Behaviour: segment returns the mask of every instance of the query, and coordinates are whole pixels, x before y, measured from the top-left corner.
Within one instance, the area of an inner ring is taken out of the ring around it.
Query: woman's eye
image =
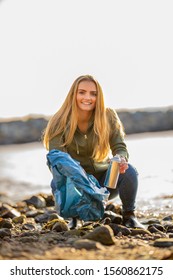
[[[97,93],[91,93],[92,96],[96,97],[97,95]]]

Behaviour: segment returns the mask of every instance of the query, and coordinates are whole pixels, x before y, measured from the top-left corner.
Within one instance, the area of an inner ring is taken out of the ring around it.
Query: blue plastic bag
[[[50,170],[53,176],[53,179],[51,183],[52,191],[55,199],[55,203],[56,209],[59,215],[66,219],[74,217],[78,218],[84,221],[96,221],[102,218],[104,213],[105,205],[108,199],[109,195],[109,191],[105,188],[100,186],[96,178],[92,175],[87,174],[81,166],[79,162],[71,158],[71,156],[67,153],[55,149],[50,151],[47,155],[47,163]]]

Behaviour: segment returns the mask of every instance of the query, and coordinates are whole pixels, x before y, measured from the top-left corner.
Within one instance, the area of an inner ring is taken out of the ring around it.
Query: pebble
[[[173,238],[162,238],[155,240],[153,244],[153,246],[160,247],[168,247],[173,246]]]
[[[115,244],[114,232],[113,232],[112,228],[108,225],[102,225],[104,226],[100,226],[94,229],[93,231],[86,234],[85,234],[83,238],[92,240],[100,242],[102,244],[107,245],[111,245]]]
[[[68,231],[68,226],[66,222],[64,220],[60,219],[57,218],[47,222],[43,227],[43,229],[48,229],[58,231]]]
[[[128,228],[122,225],[118,225],[113,223],[111,223],[110,226],[112,229],[114,233],[114,235],[118,235],[119,234],[120,236],[120,233],[125,236],[129,235],[131,234],[131,230]]]
[[[26,216],[24,215],[22,215],[18,217],[14,217],[12,220],[13,223],[17,224],[20,223],[18,224],[23,224],[25,222],[26,218]]]
[[[153,227],[158,230],[164,232],[166,231],[164,227],[165,226],[160,225],[162,224],[157,224],[153,223],[155,224],[150,224],[148,227],[148,229],[151,233],[150,228],[152,228]]]
[[[56,222],[52,227],[52,230],[59,232],[62,232],[70,230],[69,229],[67,224],[61,221]]]
[[[30,198],[25,200],[24,200],[29,206],[30,204],[33,205],[37,208],[42,208],[46,207],[46,202],[45,198],[44,198],[40,195],[35,196],[35,195]]]
[[[170,215],[165,217],[164,216],[163,221],[172,221],[173,219],[172,215]]]
[[[36,229],[36,225],[34,224],[28,223],[26,223],[22,225],[22,229],[25,230],[35,230]]]
[[[153,225],[152,225],[148,227],[149,232],[152,233],[156,233],[163,237],[166,237],[166,234],[162,232],[164,231],[161,231],[158,229]]]
[[[13,226],[11,221],[7,219],[1,218],[0,219],[0,228],[12,228]]]
[[[18,217],[22,214],[20,212],[15,209],[15,208],[10,205],[4,203],[0,208],[0,216],[4,218],[11,218]]]
[[[1,228],[3,229],[0,229],[0,238],[3,238],[9,236],[11,237],[11,233],[10,229],[5,228]]]

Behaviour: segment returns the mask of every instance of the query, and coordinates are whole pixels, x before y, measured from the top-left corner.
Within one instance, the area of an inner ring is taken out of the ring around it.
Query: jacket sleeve
[[[112,152],[113,157],[114,156],[117,154],[118,154],[126,158],[127,162],[129,158],[129,155],[126,143],[125,142],[124,135],[123,126],[117,114],[114,110],[110,109],[109,108],[109,113],[108,117],[110,124],[111,130],[109,144],[110,142],[110,148]]]
[[[54,149],[60,150],[61,151],[66,152],[66,151],[65,147],[62,147],[63,141],[63,136],[64,135],[60,134],[56,136],[49,141],[49,151],[53,150]]]

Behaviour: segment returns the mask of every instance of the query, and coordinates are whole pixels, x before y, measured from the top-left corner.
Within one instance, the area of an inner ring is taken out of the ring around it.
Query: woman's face
[[[91,111],[95,109],[97,96],[97,89],[95,83],[92,81],[81,81],[78,86],[78,88],[76,98],[78,109],[78,110],[83,111]]]

